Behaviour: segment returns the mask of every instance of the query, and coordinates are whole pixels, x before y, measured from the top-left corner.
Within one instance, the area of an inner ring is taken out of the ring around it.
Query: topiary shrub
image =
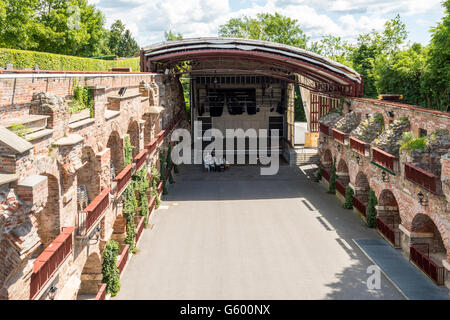
[[[377,212],[375,207],[378,203],[375,193],[371,188],[369,192],[368,204],[366,210],[366,218],[367,226],[370,228],[374,228],[376,225],[376,220]]]
[[[103,252],[102,275],[102,283],[106,283],[106,292],[114,296],[117,294],[120,289],[120,277],[119,270],[117,266],[117,257],[119,253],[120,248],[118,243],[114,240],[110,240],[106,245]]]
[[[344,208],[348,209],[352,209],[353,207],[353,197],[354,193],[353,189],[349,186],[347,186],[345,194],[345,199]]]
[[[336,181],[338,177],[336,173],[336,158],[334,158],[333,163],[331,170],[329,185],[329,193],[334,194],[336,193]]]

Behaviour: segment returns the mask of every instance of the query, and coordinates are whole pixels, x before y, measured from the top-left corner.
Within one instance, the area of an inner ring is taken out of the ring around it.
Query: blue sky
[[[186,37],[217,36],[218,27],[233,17],[238,17],[244,15],[254,16],[258,13],[265,12],[277,12],[298,20],[300,26],[312,40],[317,40],[328,34],[339,36],[348,41],[353,42],[358,34],[374,29],[382,31],[384,22],[399,13],[406,25],[409,32],[409,41],[427,44],[430,38],[429,30],[442,18],[444,11],[440,0],[240,0],[106,0],[89,0],[105,13],[108,26],[116,19],[121,19],[132,32],[139,44],[143,46],[163,40],[165,30],[171,29],[176,32],[180,32]]]

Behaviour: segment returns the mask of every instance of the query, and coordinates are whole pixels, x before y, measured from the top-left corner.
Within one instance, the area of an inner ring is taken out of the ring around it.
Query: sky
[[[91,4],[95,4],[105,14],[108,28],[117,19],[121,19],[130,30],[141,47],[164,40],[164,31],[169,30],[182,33],[184,38],[210,36],[217,36],[219,27],[231,18],[245,15],[254,17],[258,13],[277,13],[296,19],[300,26],[311,39],[315,41],[328,34],[338,36],[353,43],[358,35],[373,30],[381,31],[385,22],[399,14],[406,25],[408,32],[408,39],[411,43],[416,42],[428,44],[430,37],[430,30],[443,17],[444,11],[440,0],[88,0]]]

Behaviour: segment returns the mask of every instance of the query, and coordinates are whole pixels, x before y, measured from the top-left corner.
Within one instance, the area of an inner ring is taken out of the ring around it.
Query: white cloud
[[[170,29],[176,32],[181,32],[185,37],[216,36],[220,25],[225,23],[232,17],[238,17],[243,15],[254,16],[258,13],[267,12],[276,12],[297,19],[304,31],[315,40],[326,34],[332,34],[348,40],[354,39],[356,35],[373,29],[381,30],[387,17],[399,12],[402,17],[415,16],[425,18],[428,12],[441,10],[440,5],[440,0],[299,0],[273,0],[259,1],[253,0],[240,3],[241,9],[232,11],[228,0],[88,0],[104,11],[109,25],[116,19],[121,19],[131,31],[141,45],[145,45],[163,40],[164,31]]]

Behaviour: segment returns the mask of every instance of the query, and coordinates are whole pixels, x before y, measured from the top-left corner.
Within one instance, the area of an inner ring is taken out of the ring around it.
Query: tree
[[[85,56],[99,55],[105,51],[105,39],[106,31],[104,27],[104,15],[92,5],[88,5],[87,0],[1,0],[7,9],[0,10],[1,19],[6,23],[0,23],[0,46],[8,48],[34,50],[62,54]]]
[[[346,41],[344,41],[339,37],[331,35],[327,35],[320,40],[315,42],[314,42],[309,46],[309,50],[333,60],[342,64],[352,67],[351,56],[352,48],[350,44]]]
[[[179,40],[183,39],[183,35],[180,33],[176,33],[171,30],[169,30],[164,32],[164,37],[166,41]]]
[[[117,265],[117,257],[119,253],[120,248],[118,243],[113,240],[107,241],[107,243],[103,252],[102,275],[102,283],[106,283],[106,292],[114,296],[115,296],[120,289],[120,276],[119,271]]]
[[[260,13],[254,18],[243,16],[239,18],[232,18],[225,24],[220,26],[219,31],[219,36],[224,37],[230,37],[254,39],[276,42],[294,46],[301,48],[306,48],[308,38],[298,24],[298,20],[283,16],[278,13],[271,14],[269,13]]]
[[[345,199],[344,208],[348,209],[352,209],[353,207],[353,197],[354,193],[353,189],[349,186],[347,186],[345,194]]]
[[[431,30],[432,34],[431,39],[429,56],[428,61],[428,73],[425,81],[429,92],[431,101],[430,102],[435,108],[447,111],[449,110],[450,98],[450,0],[447,0],[442,4],[445,9],[445,14],[441,22],[438,23],[436,27]]]
[[[377,95],[377,90],[375,84],[375,80],[373,72],[374,60],[380,55],[387,55],[388,58],[395,53],[406,38],[407,37],[406,26],[401,20],[400,15],[397,15],[395,18],[385,23],[385,29],[381,34],[374,30],[370,33],[359,35],[357,39],[357,44],[351,51],[350,58],[354,69],[364,77],[364,96],[375,98]]]
[[[134,56],[137,52],[139,52],[140,48],[136,41],[133,38],[130,31],[127,29],[124,33],[118,45],[117,51],[116,54],[121,57],[130,57]]]
[[[121,20],[116,20],[111,26],[109,31],[108,38],[108,47],[111,53],[115,55],[118,55],[118,48],[123,36],[123,34],[125,31],[125,26],[122,22]]]

